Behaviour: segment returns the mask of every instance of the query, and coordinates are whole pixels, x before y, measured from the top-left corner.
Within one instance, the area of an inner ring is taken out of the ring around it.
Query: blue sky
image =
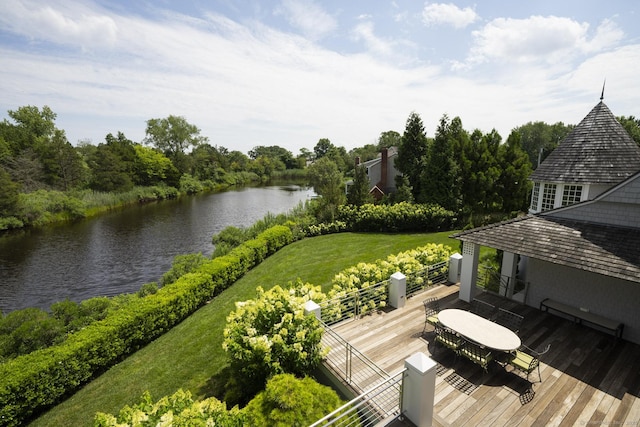
[[[94,145],[103,142],[106,134],[121,131],[131,140],[142,141],[147,119],[179,115],[199,127],[211,144],[245,152],[258,145],[282,145],[297,155],[302,147],[311,149],[322,137],[348,149],[375,142],[382,131],[403,131],[407,117],[413,110],[421,116],[430,137],[442,115],[460,116],[465,129],[498,130],[505,140],[512,128],[530,121],[578,123],[598,101],[606,78],[605,101],[615,115],[640,115],[640,87],[636,73],[640,64],[640,31],[637,1],[566,0],[447,2],[355,0],[351,1],[277,0],[52,1],[4,0],[0,22],[0,118],[7,118],[6,112],[27,105],[50,106],[57,115],[57,126],[65,130],[70,143],[89,139]]]

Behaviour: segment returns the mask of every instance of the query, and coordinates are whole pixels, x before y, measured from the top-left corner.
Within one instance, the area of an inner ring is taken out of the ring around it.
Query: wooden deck
[[[432,328],[423,335],[424,319],[423,300],[431,296],[441,297],[441,308],[468,308],[469,304],[458,299],[458,287],[453,285],[436,287],[408,299],[405,308],[380,312],[332,327],[336,332],[387,372],[393,374],[403,369],[405,359],[417,352],[424,352],[438,363],[434,414],[434,426],[640,426],[640,346],[621,340],[617,341],[612,336],[521,304],[484,293],[477,297],[518,313],[525,317],[519,334],[524,344],[535,349],[542,349],[550,342],[551,350],[541,357],[541,383],[536,372],[530,375],[531,384],[521,375],[494,363],[486,374],[479,367],[439,346],[434,346]]]

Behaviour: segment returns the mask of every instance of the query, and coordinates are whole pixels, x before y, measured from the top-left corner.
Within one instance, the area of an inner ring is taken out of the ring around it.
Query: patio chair
[[[498,313],[494,321],[499,324],[511,330],[516,333],[518,333],[520,329],[524,317],[522,316],[502,308],[498,308]]]
[[[471,303],[471,312],[485,318],[490,319],[493,317],[495,310],[495,306],[491,304],[477,299],[473,299]]]
[[[453,351],[457,357],[460,349],[464,343],[464,339],[456,334],[456,333],[448,329],[443,327],[438,323],[435,327],[435,341],[445,347]]]
[[[423,335],[427,329],[427,326],[430,325],[434,327],[439,324],[438,315],[440,310],[438,298],[433,297],[427,299],[423,301],[425,312],[425,323],[423,329]]]
[[[483,368],[485,372],[488,372],[488,367],[489,363],[493,360],[493,355],[490,350],[470,341],[465,341],[459,352],[463,356],[475,363],[479,365]]]
[[[513,352],[511,357],[508,362],[514,369],[526,374],[527,381],[529,381],[529,374],[537,369],[539,377],[539,382],[542,382],[539,365],[540,361],[540,356],[548,352],[550,348],[550,344],[548,344],[544,350],[540,352],[537,352],[524,345],[519,349]],[[523,349],[527,349],[526,353]]]

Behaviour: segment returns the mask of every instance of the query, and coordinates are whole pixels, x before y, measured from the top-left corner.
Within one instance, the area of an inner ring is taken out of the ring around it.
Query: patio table
[[[446,309],[438,312],[438,319],[441,324],[476,343],[484,346],[490,349],[501,351],[510,351],[518,349],[521,345],[521,340],[514,332],[503,326],[468,311],[457,309]]]

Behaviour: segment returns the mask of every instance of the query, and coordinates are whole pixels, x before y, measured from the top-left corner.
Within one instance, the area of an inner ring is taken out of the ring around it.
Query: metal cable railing
[[[312,424],[310,427],[332,426],[341,427],[349,427],[354,426],[371,427],[390,417],[399,416],[401,412],[402,389],[402,385],[406,368],[396,374],[387,378],[386,380],[369,389],[339,408]]]

